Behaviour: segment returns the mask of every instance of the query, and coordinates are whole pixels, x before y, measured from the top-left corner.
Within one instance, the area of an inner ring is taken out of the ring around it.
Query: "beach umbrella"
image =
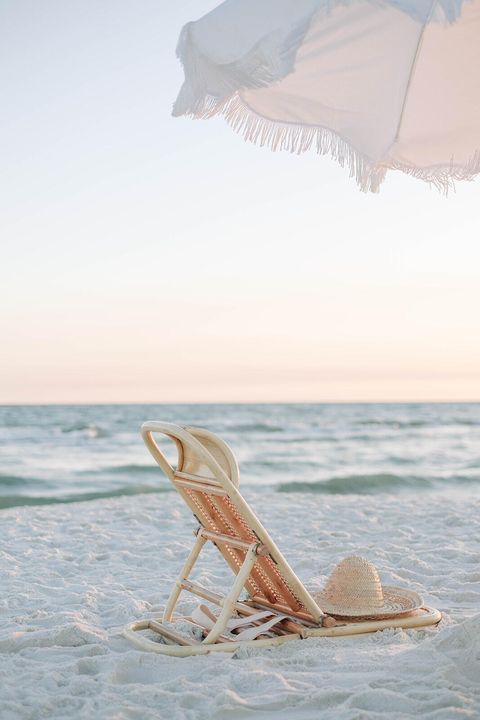
[[[188,23],[182,30],[177,50],[185,72],[185,80],[173,109],[174,115],[188,115],[201,119],[223,114],[229,124],[249,141],[278,150],[302,153],[313,148],[322,155],[328,154],[350,170],[362,190],[377,191],[388,169],[399,170],[446,189],[456,180],[472,179],[480,170],[480,0],[228,0],[196,22]]]

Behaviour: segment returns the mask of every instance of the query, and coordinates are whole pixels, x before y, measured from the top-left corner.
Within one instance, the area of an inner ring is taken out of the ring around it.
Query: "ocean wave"
[[[129,474],[137,475],[155,473],[159,473],[159,467],[155,464],[152,463],[148,464],[132,464],[114,465],[100,468],[93,470],[83,470],[79,474],[91,476],[92,475],[131,475]]]
[[[285,457],[277,459],[254,459],[241,462],[241,470],[246,474],[254,471],[263,470],[285,471],[293,467],[293,468],[302,470],[309,469],[318,469],[319,462],[315,460],[299,460],[294,457]]]
[[[130,496],[146,494],[158,494],[173,491],[173,486],[158,487],[144,486],[127,486],[125,487],[103,491],[82,493],[66,495],[57,497],[53,496],[32,496],[14,495],[0,496],[0,509],[6,509],[19,506],[37,506],[42,505],[65,504],[125,496]]]
[[[358,422],[358,424],[362,426],[368,426],[391,427],[400,429],[425,427],[436,423],[424,420],[418,420],[404,421],[392,419],[385,419],[381,420],[375,419],[367,419]]]
[[[311,443],[315,444],[326,443],[337,443],[342,440],[338,437],[333,435],[329,435],[309,436],[297,435],[299,436],[287,437],[282,437],[280,441],[283,444],[302,444]],[[372,436],[365,436],[365,439],[371,439]]]
[[[66,434],[73,433],[83,433],[89,437],[94,438],[103,438],[109,436],[109,432],[104,428],[94,423],[88,423],[80,421],[61,428],[61,432]]]
[[[327,480],[310,482],[289,482],[276,485],[276,491],[286,493],[313,493],[335,495],[357,494],[362,495],[368,495],[380,493],[399,492],[403,490],[427,490],[442,486],[450,486],[480,483],[480,476],[455,476],[444,478],[434,477],[402,476],[384,473],[385,474],[356,475],[333,477]]]
[[[382,427],[399,429],[420,428],[426,427],[451,426],[479,427],[479,422],[473,419],[457,417],[452,417],[448,418],[441,418],[429,420],[410,420],[408,421],[392,419],[366,419],[358,422],[360,426]]]
[[[26,485],[30,485],[35,484],[41,481],[37,478],[21,476],[5,474],[0,474],[0,487],[8,487]]]
[[[265,423],[245,423],[243,424],[229,425],[225,427],[230,432],[237,432],[241,433],[246,432],[253,432],[280,433],[285,432],[285,428],[281,426],[273,425]]]

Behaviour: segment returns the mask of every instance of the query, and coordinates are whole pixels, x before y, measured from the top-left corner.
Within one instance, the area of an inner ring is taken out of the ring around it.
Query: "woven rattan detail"
[[[238,537],[247,542],[252,543],[258,542],[258,538],[251,530],[230,499],[195,491],[189,489],[184,491],[188,498],[190,506],[203,525],[208,530]],[[247,591],[253,597],[264,598],[267,603],[280,604],[290,608],[294,611],[303,610],[303,606],[279,571],[274,561],[269,557],[259,557],[246,584]],[[245,558],[245,551],[227,546],[219,548],[234,572],[238,572]]]
[[[195,515],[206,529],[217,533],[224,534],[235,535],[232,529],[215,507],[208,507],[210,498],[203,494],[190,490],[185,492],[196,509]],[[224,545],[220,548],[220,550],[234,572],[238,572],[245,558],[245,552],[239,549]],[[253,592],[262,594],[261,588],[260,588],[251,577],[249,583]],[[215,522],[212,518],[215,517]]]

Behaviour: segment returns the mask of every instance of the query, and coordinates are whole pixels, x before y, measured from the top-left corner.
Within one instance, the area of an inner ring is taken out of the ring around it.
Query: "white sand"
[[[403,584],[423,593],[426,600],[446,613],[440,627],[421,631],[387,631],[370,636],[344,639],[313,639],[291,643],[277,649],[242,652],[237,657],[221,656],[175,659],[138,651],[119,635],[122,626],[137,617],[158,615],[192,537],[193,521],[175,494],[126,498],[71,505],[15,509],[1,512],[0,593],[0,719],[87,718],[147,720],[151,718],[185,719],[266,718],[341,720],[422,717],[435,719],[480,718],[480,501],[463,498],[454,501],[443,496],[341,497],[247,493],[250,500],[299,575],[317,589],[336,560],[351,553],[364,554],[376,563],[385,582]],[[213,587],[225,585],[231,576],[212,552],[199,577]]]

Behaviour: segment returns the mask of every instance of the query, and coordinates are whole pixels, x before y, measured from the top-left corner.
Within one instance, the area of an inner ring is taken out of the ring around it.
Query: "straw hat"
[[[388,586],[382,586],[378,573],[374,565],[365,558],[357,556],[350,556],[341,561],[332,572],[323,591],[314,595],[315,599],[323,611],[329,614],[340,617],[371,618],[381,619],[409,613],[423,605],[423,600],[416,592],[400,588]]]

